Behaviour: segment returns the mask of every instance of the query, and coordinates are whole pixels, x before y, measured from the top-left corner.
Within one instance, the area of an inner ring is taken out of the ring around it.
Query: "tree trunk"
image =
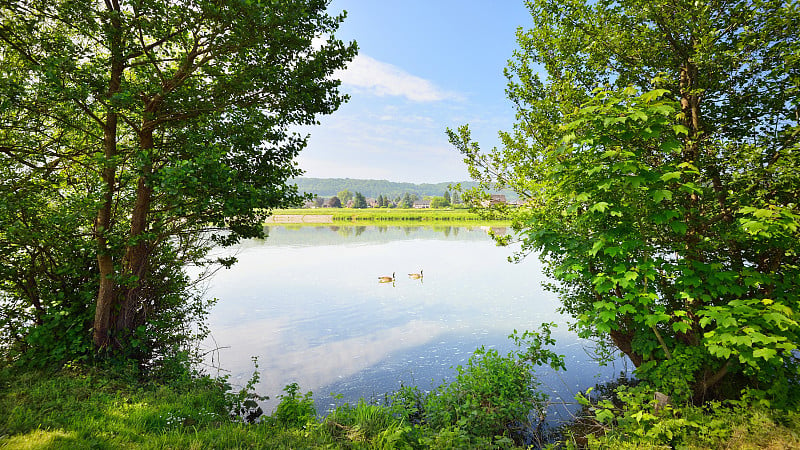
[[[136,199],[131,217],[131,226],[128,244],[123,261],[123,271],[128,276],[132,276],[131,283],[120,296],[120,305],[119,312],[116,318],[116,327],[118,331],[127,330],[137,325],[136,320],[136,314],[142,303],[143,292],[149,267],[149,259],[152,248],[145,234],[148,230],[148,216],[152,199],[152,189],[148,184],[152,166],[148,163],[143,169],[137,184]],[[139,133],[140,146],[142,150],[149,150],[153,148],[153,134],[152,129],[146,129]]]
[[[97,214],[95,222],[95,237],[97,245],[97,257],[100,280],[95,312],[93,338],[94,343],[97,348],[102,349],[109,346],[111,319],[115,301],[114,262],[108,245],[107,236],[111,229],[111,218],[115,188],[115,168],[111,166],[109,160],[115,155],[116,145],[116,115],[110,112],[106,121],[105,142],[106,167],[102,170],[102,177],[105,184],[105,190],[103,203]]]
[[[617,330],[610,330],[610,336],[615,346],[627,356],[631,360],[635,367],[639,367],[644,362],[642,356],[633,351],[632,346],[633,333],[629,333]]]
[[[103,167],[101,173],[104,186],[103,202],[97,214],[94,225],[94,232],[97,245],[97,257],[99,273],[99,284],[93,330],[93,341],[97,349],[105,349],[111,345],[110,336],[112,315],[115,305],[114,263],[107,237],[111,230],[111,221],[114,197],[116,192],[116,163],[114,159],[117,155],[117,131],[118,115],[110,104],[105,118],[103,139],[104,153]],[[109,85],[105,100],[110,101],[114,95],[120,92],[124,67],[121,28],[121,21],[119,15],[119,6],[115,0],[112,4],[107,2],[110,13],[110,48],[112,54]]]

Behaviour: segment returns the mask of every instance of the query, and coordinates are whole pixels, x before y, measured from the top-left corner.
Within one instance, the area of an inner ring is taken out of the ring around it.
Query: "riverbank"
[[[265,224],[271,225],[272,224],[333,224],[333,215],[322,215],[300,214],[275,214],[270,216],[265,220]]]
[[[364,209],[342,208],[317,208],[315,209],[295,209],[275,210],[265,223],[286,223],[303,224],[349,222],[357,225],[372,224],[382,224],[412,222],[460,224],[474,225],[479,224],[507,224],[511,222],[502,216],[488,220],[466,209],[422,209],[400,208],[370,208]]]
[[[85,448],[123,449],[280,448],[530,448],[516,445],[509,439],[478,440],[457,426],[431,432],[414,423],[408,408],[415,408],[414,404],[389,406],[360,404],[341,407],[324,418],[317,417],[308,396],[294,388],[287,390],[277,411],[270,416],[261,417],[258,424],[248,424],[229,416],[230,404],[245,405],[247,397],[226,390],[225,384],[209,378],[182,378],[157,382],[143,382],[98,369],[70,366],[57,371],[13,371],[8,368],[0,369],[0,447],[11,449],[62,449]],[[800,417],[795,411],[777,411],[754,406],[715,403],[700,407],[669,407],[658,413],[639,414],[642,420],[601,428],[596,437],[570,436],[549,448],[576,448],[576,444],[588,444],[588,448],[616,448],[756,449],[761,448],[787,449],[800,447]]]

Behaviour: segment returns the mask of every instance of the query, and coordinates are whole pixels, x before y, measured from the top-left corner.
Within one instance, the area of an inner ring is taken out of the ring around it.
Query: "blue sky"
[[[469,180],[460,154],[447,142],[446,129],[469,123],[475,137],[485,150],[498,145],[497,131],[511,129],[515,113],[505,96],[506,80],[502,73],[516,46],[515,32],[518,26],[529,27],[530,17],[521,0],[333,0],[329,9],[332,15],[346,9],[348,16],[337,34],[338,39],[359,42],[359,54],[346,71],[338,75],[343,81],[342,90],[352,98],[333,115],[320,118],[322,125],[302,130],[311,134],[308,146],[297,160],[307,177],[385,179],[391,181],[426,183]]]

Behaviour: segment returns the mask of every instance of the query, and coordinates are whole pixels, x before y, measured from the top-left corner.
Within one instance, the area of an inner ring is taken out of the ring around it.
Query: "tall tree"
[[[341,208],[342,206],[341,200],[336,196],[332,196],[327,202],[328,206],[334,208]]]
[[[406,192],[403,196],[401,202],[401,207],[405,208],[409,208],[413,205],[413,201],[410,194]]]
[[[357,208],[359,209],[366,208],[367,206],[366,198],[359,192],[356,192],[353,197],[353,208]]]
[[[489,189],[492,182],[515,190],[528,205],[516,211],[515,227],[523,233],[523,253],[538,251],[558,285],[564,311],[572,315],[581,334],[622,351],[636,365],[638,375],[675,395],[689,397],[726,396],[768,381],[775,399],[783,399],[798,372],[797,349],[800,342],[800,250],[799,161],[800,9],[786,1],[597,1],[570,0],[556,4],[538,0],[529,2],[534,28],[518,32],[519,49],[508,67],[508,94],[518,112],[514,131],[502,134],[503,148],[485,155],[472,140],[466,127],[448,134],[462,152],[473,176]],[[536,72],[541,66],[548,72],[545,81]]]
[[[450,204],[445,197],[435,196],[437,197],[433,197],[430,201],[430,207],[433,208],[444,208],[450,206]]]
[[[215,242],[224,244],[263,234],[261,224],[271,208],[293,205],[302,197],[285,181],[300,174],[293,159],[306,144],[306,137],[290,132],[292,126],[315,123],[317,115],[333,113],[344,100],[332,71],[343,68],[356,52],[355,43],[346,45],[332,36],[345,16],[327,16],[325,0],[284,0],[277,2],[212,2],[200,1],[107,0],[103,2],[39,1],[7,1],[0,3],[0,56],[2,60],[1,145],[5,166],[13,162],[18,177],[29,176],[53,187],[57,203],[66,192],[81,195],[93,215],[82,214],[78,229],[92,237],[97,270],[97,290],[92,328],[96,348],[122,348],[135,330],[146,325],[149,311],[168,293],[156,290],[162,255],[178,252],[188,260],[197,260],[204,254],[183,246],[187,238],[207,228],[226,229],[231,233],[213,235]]]
[[[354,198],[354,194],[347,189],[343,190],[338,192],[337,195],[342,202],[342,203],[346,203]]]

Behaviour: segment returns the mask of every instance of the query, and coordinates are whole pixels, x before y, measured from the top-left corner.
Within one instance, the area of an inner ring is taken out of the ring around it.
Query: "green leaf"
[[[619,117],[608,117],[604,118],[603,125],[604,123],[604,127],[609,127],[610,125],[614,125],[618,123],[623,123],[627,121],[627,117],[623,116]]]
[[[691,329],[691,325],[684,322],[676,322],[672,324],[672,326],[673,330],[678,333],[684,333],[689,330]]]
[[[683,147],[681,143],[675,140],[667,140],[660,145],[660,149],[666,153],[679,153]]]
[[[732,353],[732,351],[730,348],[721,346],[716,344],[708,344],[707,348],[710,354],[721,359],[725,359],[729,358]]]
[[[611,410],[607,409],[600,409],[595,412],[595,416],[597,420],[601,423],[607,424],[611,424],[615,418],[614,414]]]
[[[635,120],[641,122],[645,122],[649,116],[640,110],[632,110],[630,113],[630,117]]]
[[[654,107],[651,109],[658,113],[664,116],[668,116],[672,114],[675,110],[675,108],[669,105],[663,104]]]
[[[616,313],[617,312],[613,311],[603,310],[605,311],[600,311],[599,314],[600,319],[606,322],[611,322],[615,321],[616,317]]]
[[[647,92],[641,95],[640,97],[644,102],[649,103],[663,96],[670,91],[666,89],[656,89]]]
[[[675,232],[679,234],[684,235],[687,233],[688,229],[687,225],[685,223],[677,221],[672,221],[674,222],[670,222],[670,226],[674,232]]]
[[[604,246],[606,244],[602,241],[596,241],[593,245],[593,246],[589,253],[593,256],[595,256]]]
[[[680,179],[682,172],[680,171],[677,171],[673,172],[668,172],[661,175],[660,179],[661,181],[668,182],[674,179]]]
[[[652,193],[652,196],[655,202],[659,203],[665,199],[668,200],[672,200],[672,192],[668,190],[657,190]]]
[[[689,130],[686,126],[678,124],[679,125],[673,125],[673,130],[674,130],[676,134],[683,134],[687,136],[688,136],[689,132]]]
[[[777,355],[777,351],[773,349],[769,348],[760,348],[753,351],[753,356],[756,358],[762,358],[767,361],[773,358]]]

